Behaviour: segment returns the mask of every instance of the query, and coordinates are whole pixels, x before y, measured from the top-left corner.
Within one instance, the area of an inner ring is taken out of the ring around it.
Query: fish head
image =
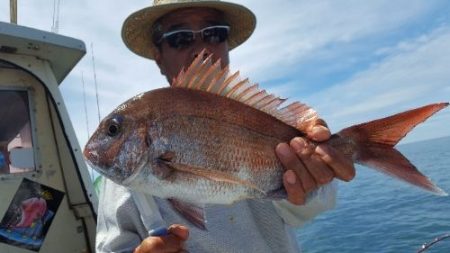
[[[137,174],[142,167],[145,166],[148,160],[148,146],[146,126],[145,122],[133,116],[133,113],[127,113],[127,110],[115,110],[102,121],[97,129],[86,145],[83,153],[85,158],[92,167],[104,176],[119,184],[123,185],[125,181]]]

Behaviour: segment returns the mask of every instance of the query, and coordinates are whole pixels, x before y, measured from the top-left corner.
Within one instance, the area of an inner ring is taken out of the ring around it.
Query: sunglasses
[[[189,47],[194,42],[196,38],[196,34],[200,34],[203,41],[207,43],[218,44],[223,42],[227,39],[229,34],[230,26],[222,25],[217,25],[215,26],[210,26],[197,31],[190,30],[186,29],[182,30],[177,30],[164,33],[160,39],[157,43],[160,44],[163,40],[167,41],[169,46],[173,48],[179,49]]]

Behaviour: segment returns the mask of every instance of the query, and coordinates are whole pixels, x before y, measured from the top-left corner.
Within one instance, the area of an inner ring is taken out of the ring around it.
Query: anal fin
[[[206,221],[204,213],[204,208],[192,203],[185,202],[177,199],[168,199],[169,202],[174,209],[176,211],[183,217],[191,223],[197,227],[203,230],[207,230],[206,227]]]

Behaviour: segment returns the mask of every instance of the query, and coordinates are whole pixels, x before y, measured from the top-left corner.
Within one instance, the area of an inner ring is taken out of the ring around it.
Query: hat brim
[[[225,19],[230,26],[230,34],[228,40],[228,45],[230,50],[238,46],[248,39],[255,29],[256,23],[256,17],[249,9],[241,5],[233,3],[217,1],[199,1],[197,2],[187,2],[164,4],[148,7],[132,13],[124,22],[122,29],[122,38],[126,46],[135,53],[145,58],[154,59],[154,53],[157,49],[152,41],[152,34],[151,29],[154,22],[163,16],[177,9],[196,7],[204,7],[216,9],[223,12]]]

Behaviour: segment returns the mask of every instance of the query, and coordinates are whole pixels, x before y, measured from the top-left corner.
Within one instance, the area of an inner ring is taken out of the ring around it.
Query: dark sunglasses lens
[[[174,48],[181,48],[189,46],[194,40],[194,36],[193,32],[185,31],[182,31],[169,35],[166,39],[169,45]]]
[[[213,28],[208,28],[204,30],[202,35],[205,42],[214,43],[221,43],[225,41],[228,37],[228,29],[227,29],[223,27],[211,27]]]

